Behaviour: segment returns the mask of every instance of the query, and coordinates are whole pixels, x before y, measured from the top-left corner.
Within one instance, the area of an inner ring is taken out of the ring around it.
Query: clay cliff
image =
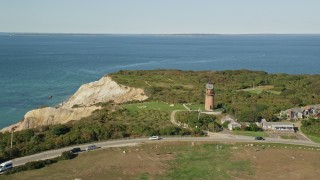
[[[26,113],[22,121],[18,123],[5,128],[1,130],[2,132],[7,131],[11,131],[12,127],[16,131],[25,129],[38,127],[44,125],[61,124],[66,123],[72,120],[78,120],[82,118],[90,115],[93,111],[102,108],[96,105],[98,103],[113,101],[118,104],[134,100],[142,101],[148,98],[145,94],[143,89],[136,88],[124,86],[118,84],[110,78],[111,77],[106,76],[97,81],[82,85],[75,94],[66,101],[62,103],[59,107],[48,107],[32,110]]]

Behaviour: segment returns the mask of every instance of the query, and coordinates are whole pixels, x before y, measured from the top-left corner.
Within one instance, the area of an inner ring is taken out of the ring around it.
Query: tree
[[[225,121],[222,125],[223,128],[228,128],[228,126],[230,123],[230,121]]]
[[[52,128],[51,133],[52,135],[57,136],[65,134],[68,132],[69,132],[70,128],[65,125],[56,125]]]
[[[250,123],[249,128],[250,131],[258,131],[261,129],[256,125],[258,124],[252,123]]]

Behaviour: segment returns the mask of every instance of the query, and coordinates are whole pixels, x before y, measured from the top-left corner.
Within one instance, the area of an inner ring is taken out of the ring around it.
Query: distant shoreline
[[[142,34],[136,33],[131,34],[121,33],[56,33],[28,32],[0,32],[0,35],[35,35],[33,36],[40,35],[64,35],[85,36],[319,36],[320,34],[320,33],[308,34],[310,33],[289,33],[283,34],[279,33],[251,33],[245,34],[247,33],[241,34],[242,33],[236,34],[229,34],[199,33],[178,33],[168,34],[164,33],[162,34],[154,33],[147,34],[149,33],[140,33]]]

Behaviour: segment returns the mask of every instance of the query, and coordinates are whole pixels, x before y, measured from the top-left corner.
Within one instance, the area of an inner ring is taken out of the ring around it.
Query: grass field
[[[110,148],[81,153],[78,157],[72,160],[61,161],[41,169],[21,172],[11,175],[3,175],[0,179],[31,179],[35,180],[40,179],[74,179],[78,178],[85,179],[172,179],[270,179],[271,175],[273,179],[317,179],[320,175],[318,168],[320,165],[320,149],[300,146],[277,144],[252,144],[240,143],[232,144],[201,142],[164,142],[160,141],[156,143],[145,143],[139,146],[116,148]],[[291,170],[284,173],[276,173],[284,167]]]
[[[186,106],[190,108],[192,110],[199,110],[199,109],[203,111],[204,109],[204,104],[186,104]]]
[[[175,160],[171,162],[171,169],[164,179],[227,179],[231,179],[243,177],[252,177],[253,173],[252,171],[251,162],[247,160],[233,160],[231,155],[232,150],[230,145],[208,144],[204,144],[202,145],[198,145],[194,147],[184,146],[179,147],[177,151],[178,153]]]
[[[252,88],[242,89],[242,91],[250,92],[251,93],[260,94],[265,91],[266,92],[268,92],[279,95],[280,94],[282,93],[280,91],[276,91],[270,90],[274,88],[274,86],[270,85],[266,85],[268,86],[259,86]]]
[[[173,104],[173,106],[169,106],[172,105],[167,103],[161,102],[145,102],[141,103],[127,104],[122,105],[122,107],[127,109],[132,112],[134,111],[149,110],[157,110],[170,112],[174,110],[183,110],[185,109],[182,104]]]
[[[241,131],[233,130],[232,133],[236,135],[250,136],[254,137],[259,136],[264,137],[268,137],[268,134],[264,132],[260,132],[248,131]]]
[[[320,143],[320,137],[307,134],[304,129],[305,128],[301,126],[300,129],[304,135],[306,135],[309,139],[313,141],[313,142]]]
[[[313,141],[313,142],[320,143],[320,137],[310,135],[306,135],[309,139]]]

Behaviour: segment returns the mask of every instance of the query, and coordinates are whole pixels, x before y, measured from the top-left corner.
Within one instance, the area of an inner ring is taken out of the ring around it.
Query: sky
[[[0,0],[0,32],[19,32],[42,33],[71,33],[112,34],[226,34],[320,34],[320,0]]]

